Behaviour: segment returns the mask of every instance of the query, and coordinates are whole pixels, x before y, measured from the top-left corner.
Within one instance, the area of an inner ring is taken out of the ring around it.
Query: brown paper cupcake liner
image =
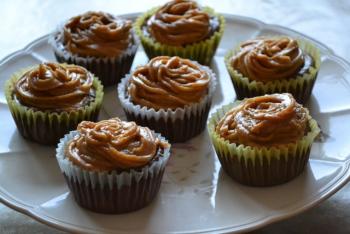
[[[84,67],[98,77],[101,81],[104,86],[110,86],[118,84],[121,78],[125,76],[129,72],[131,67],[138,48],[138,43],[134,36],[133,42],[125,52],[117,57],[111,58],[82,57],[77,55],[75,55],[66,50],[62,43],[62,39],[60,35],[61,32],[55,32],[51,37],[49,41],[53,48],[55,56],[58,62],[63,63],[80,65],[80,66]]]
[[[211,15],[217,17],[219,21],[219,30],[215,32],[211,37],[203,41],[188,45],[184,46],[173,46],[162,44],[156,41],[152,38],[144,34],[143,29],[144,24],[146,20],[154,14],[158,9],[158,7],[148,11],[136,19],[134,26],[135,32],[140,39],[143,48],[149,59],[159,56],[178,56],[183,58],[187,58],[198,62],[204,65],[209,65],[212,59],[215,54],[217,48],[223,35],[225,26],[225,20],[223,16],[215,13],[213,9],[206,7],[203,9]]]
[[[131,212],[143,208],[153,201],[159,190],[163,176],[166,164],[170,155],[170,148],[166,149],[163,153],[158,155],[158,159],[152,162],[148,165],[140,169],[130,169],[129,171],[115,172],[99,172],[87,171],[76,166],[67,159],[64,154],[66,142],[73,138],[78,132],[72,131],[63,138],[57,148],[56,156],[61,170],[72,194],[77,203],[82,207],[95,212],[110,214],[117,214]],[[159,135],[158,136],[163,140],[164,138]]]
[[[221,137],[216,133],[215,128],[218,122],[225,114],[228,111],[239,103],[239,101],[219,108],[211,117],[208,122],[208,131],[217,155],[222,167],[227,174],[240,183],[251,186],[269,186],[276,185],[288,182],[302,173],[308,161],[312,144],[314,140],[321,130],[318,127],[317,122],[308,115],[309,126],[310,130],[305,136],[295,143],[286,144],[274,147],[253,147],[240,144],[231,143]]]
[[[195,103],[184,107],[185,108],[178,108],[174,110],[168,109],[167,110],[163,109],[157,111],[152,108],[143,107],[133,104],[127,94],[127,90],[130,74],[123,78],[118,86],[118,97],[128,120],[133,121],[142,126],[146,126],[155,131],[160,133],[168,139],[170,143],[184,142],[201,133],[205,128],[208,115],[216,86],[216,76],[208,67],[202,66],[209,74],[211,78],[208,93],[199,103]]]
[[[70,131],[76,128],[79,123],[84,120],[96,121],[101,107],[103,96],[103,87],[97,78],[94,79],[93,86],[96,91],[96,96],[94,101],[93,101],[87,106],[75,111],[56,113],[58,112],[42,111],[36,110],[32,108],[21,105],[18,101],[14,99],[13,92],[15,83],[22,75],[26,70],[25,71],[14,74],[11,79],[6,82],[5,87],[5,93],[8,105],[19,132],[25,138],[46,145],[53,145],[57,144],[60,138]]]
[[[234,69],[231,65],[230,61],[231,57],[239,51],[239,46],[235,49],[228,52],[225,57],[225,64],[231,78],[237,97],[237,99],[241,100],[247,98],[259,96],[267,94],[280,93],[291,93],[297,101],[298,103],[305,104],[308,100],[311,95],[317,76],[320,66],[321,61],[320,57],[320,53],[318,49],[311,43],[305,40],[301,39],[297,39],[298,42],[301,48],[313,58],[314,64],[302,75],[293,78],[281,80],[271,81],[265,83],[258,81],[250,81],[249,78],[245,77],[238,71]]]

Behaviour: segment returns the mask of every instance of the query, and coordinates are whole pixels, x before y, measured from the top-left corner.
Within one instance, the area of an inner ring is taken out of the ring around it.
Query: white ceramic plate
[[[66,231],[99,233],[104,232],[164,233],[203,232],[235,232],[251,230],[297,214],[310,208],[339,190],[349,179],[350,137],[350,66],[346,61],[334,55],[332,51],[320,43],[309,38],[322,49],[322,64],[309,106],[311,113],[319,123],[323,131],[323,140],[314,144],[311,154],[311,159],[305,171],[301,176],[284,185],[267,188],[255,188],[239,185],[232,180],[220,169],[220,165],[212,148],[206,130],[199,136],[186,143],[174,145],[173,154],[166,171],[159,195],[151,205],[139,211],[122,215],[102,215],[83,210],[75,203],[70,194],[54,158],[55,151],[53,147],[46,147],[24,140],[19,134],[7,106],[2,87],[0,93],[0,200],[5,204],[42,222]],[[285,34],[293,36],[307,37],[294,31],[274,25],[268,25],[250,18],[226,15],[226,31],[212,66],[218,77],[219,83],[212,110],[223,104],[233,101],[235,97],[232,85],[223,63],[223,55],[240,41],[265,34]],[[48,36],[44,36],[30,44],[24,49],[8,56],[0,63],[1,87],[14,71],[44,61],[51,61],[55,59],[47,40]],[[106,92],[101,118],[112,116],[124,116],[117,99],[116,88],[108,88]],[[144,53],[140,50],[135,58],[134,67],[147,61]],[[133,18],[136,14],[126,16]]]

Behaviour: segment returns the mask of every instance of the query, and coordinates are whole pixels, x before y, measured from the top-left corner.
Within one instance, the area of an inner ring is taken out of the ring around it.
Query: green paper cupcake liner
[[[230,62],[230,58],[234,55],[239,52],[239,46],[236,48],[228,52],[225,57],[225,64],[231,78],[237,97],[237,99],[241,99],[269,94],[278,93],[291,93],[297,101],[302,104],[306,103],[311,95],[312,90],[319,70],[321,62],[320,53],[319,49],[309,42],[305,40],[301,39],[297,39],[298,42],[303,51],[307,53],[313,58],[314,64],[302,75],[293,78],[281,80],[271,81],[265,83],[258,81],[250,81],[249,78],[245,77],[231,66]]]
[[[88,106],[79,109],[75,111],[64,112],[56,113],[58,112],[43,111],[35,110],[20,104],[19,102],[15,100],[13,92],[16,81],[27,71],[32,68],[29,68],[15,74],[5,83],[5,94],[8,105],[14,120],[20,133],[25,138],[40,143],[40,144],[51,145],[57,144],[60,138],[70,131],[76,128],[76,127],[82,120],[96,121],[102,104],[103,96],[103,87],[99,80],[95,77],[93,85],[96,91],[96,95],[95,100],[91,102]]]
[[[209,65],[215,53],[224,32],[225,20],[223,16],[218,14],[214,12],[214,10],[208,7],[205,7],[204,10],[211,15],[217,17],[219,21],[219,30],[215,32],[211,37],[203,41],[181,47],[179,46],[173,46],[162,44],[156,41],[152,38],[143,34],[143,27],[146,20],[154,14],[159,8],[158,7],[150,10],[136,19],[134,26],[135,33],[139,37],[142,44],[145,52],[150,59],[154,57],[165,55],[170,56],[178,56],[182,58],[187,58],[198,62],[204,65]]]
[[[215,149],[216,153],[224,171],[232,178],[240,183],[251,186],[269,186],[281,184],[289,181],[302,173],[308,161],[312,143],[320,131],[317,123],[309,114],[308,118],[310,131],[304,137],[295,143],[288,144],[275,147],[253,147],[240,144],[231,143],[221,137],[216,133],[215,128],[220,119],[231,109],[239,104],[240,100],[225,106],[218,109],[211,117],[208,122],[208,132]]]

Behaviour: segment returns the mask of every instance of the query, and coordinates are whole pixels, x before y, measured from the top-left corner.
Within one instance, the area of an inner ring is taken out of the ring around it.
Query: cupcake
[[[245,99],[222,107],[215,112],[211,117],[208,123],[208,131],[220,162],[224,171],[235,180],[243,184],[253,186],[268,186],[280,184],[287,182],[299,175],[304,169],[308,161],[311,148],[313,141],[320,131],[316,122],[309,114],[308,110],[296,102],[292,95],[284,93],[285,94],[274,94]]]
[[[107,13],[101,12],[94,12],[90,11],[80,15],[76,16],[70,19],[61,27],[57,31],[53,33],[49,43],[53,46],[55,56],[58,61],[72,64],[76,64],[84,67],[96,75],[102,82],[104,86],[116,85],[125,74],[129,72],[138,46],[133,34],[131,21],[119,18]]]
[[[171,142],[183,142],[195,136],[204,130],[216,85],[216,79],[214,74],[209,68],[187,59],[176,57],[161,56],[153,58],[148,64],[139,67],[133,72],[125,77],[118,86],[118,97],[129,121],[134,121],[143,126],[147,126],[166,137]]]
[[[140,16],[136,21],[134,26],[135,32],[139,38],[147,55],[150,59],[154,57],[163,55],[172,56],[177,56],[193,60],[205,65],[210,64],[223,34],[224,30],[224,17],[214,12],[211,8],[199,6],[195,1],[187,0],[173,0],[160,7],[151,10]]]
[[[161,183],[165,167],[170,155],[170,146],[164,138],[158,134],[156,134],[147,127],[141,127],[132,122],[124,122],[117,118],[96,122],[83,121],[79,124],[76,131],[72,131],[61,139],[56,151],[56,157],[61,171],[76,202],[82,207],[95,212],[115,214],[129,212],[143,208],[151,202],[157,194]]]
[[[96,120],[102,103],[103,95],[103,87],[100,83],[100,81],[84,68],[79,66],[73,65],[50,63],[44,63],[14,74],[6,83],[5,86],[5,94],[7,101],[9,107],[18,129],[23,137],[37,142],[43,144],[57,144],[60,138],[73,129],[75,129],[78,123],[84,120]]]
[[[225,62],[236,92],[237,98],[240,99],[275,93],[282,93],[287,92],[292,94],[299,103],[306,103],[310,96],[320,67],[320,52],[315,46],[305,40],[299,39],[294,39],[284,36],[279,37],[261,38],[246,41],[240,44],[238,48],[228,52],[225,58]]]

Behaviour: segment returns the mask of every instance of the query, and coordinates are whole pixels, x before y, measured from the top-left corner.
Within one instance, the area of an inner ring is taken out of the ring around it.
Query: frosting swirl
[[[132,25],[131,21],[117,18],[110,14],[102,12],[94,12],[90,11],[72,18],[65,24],[63,31],[63,43],[67,50],[74,54],[81,56],[104,57],[114,57],[119,55],[127,49],[132,40],[132,36],[130,32]]]
[[[246,99],[239,105],[230,110],[218,123],[216,127],[216,132],[223,138],[230,142],[250,146],[272,146],[280,144],[286,144],[297,141],[304,136],[307,129],[308,118],[308,114],[307,110],[297,103],[291,94],[273,94]]]
[[[169,144],[158,139],[152,131],[146,127],[140,127],[134,122],[128,122],[122,121],[118,117],[98,122],[82,121],[77,128],[79,134],[67,144],[66,155],[68,159],[75,164],[87,170],[104,171],[123,169],[137,168],[148,164],[158,153],[159,149],[169,148]]]
[[[158,10],[147,22],[148,30],[152,37],[157,41],[164,44],[176,46],[181,46],[197,42],[207,38],[211,34],[212,30],[210,20],[210,16],[199,7],[196,2],[187,0],[174,0],[167,3]]]
[[[63,65],[55,63],[43,63],[24,74],[15,84],[15,94],[19,102],[27,106],[43,109],[60,109],[67,110],[71,108],[79,107],[84,99],[88,97],[92,91],[93,77],[85,68],[74,65]]]
[[[204,70],[201,66],[187,59],[182,59],[178,57],[159,56],[154,58],[146,65],[138,67],[133,73],[130,79],[128,89],[128,93],[133,103],[152,108],[156,110],[163,109],[171,109],[182,108],[186,105],[193,103],[199,102],[202,97],[207,94],[210,78],[208,72]]]
[[[239,53],[231,58],[231,63],[232,67],[251,80],[266,82],[274,80],[287,79],[297,75],[303,67],[305,63],[305,55],[298,45],[297,41],[288,37],[283,37],[279,38],[263,38],[250,40],[240,45],[240,49]]]

